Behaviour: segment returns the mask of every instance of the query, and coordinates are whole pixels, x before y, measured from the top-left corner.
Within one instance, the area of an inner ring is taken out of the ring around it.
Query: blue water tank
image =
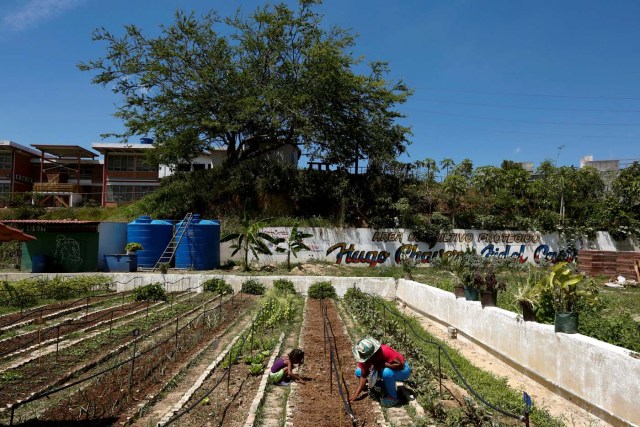
[[[176,250],[175,267],[179,268],[199,270],[209,270],[219,267],[220,261],[220,222],[213,220],[204,220],[200,219],[200,215],[195,214],[192,219],[185,233]],[[182,221],[176,225],[178,237],[183,226]]]
[[[138,256],[138,267],[147,268],[153,268],[172,239],[173,233],[173,226],[171,222],[160,220],[152,220],[150,216],[141,216],[127,225],[127,242],[137,242],[141,244],[144,249],[136,252]]]

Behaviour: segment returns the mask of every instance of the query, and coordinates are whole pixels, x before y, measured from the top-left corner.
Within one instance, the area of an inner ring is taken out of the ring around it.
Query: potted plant
[[[479,301],[479,291],[474,280],[474,273],[471,271],[466,271],[463,276],[464,294],[466,301]]]
[[[473,279],[474,287],[480,292],[480,300],[483,307],[488,306],[497,306],[497,292],[506,290],[506,283],[498,279],[495,274],[491,265],[489,264],[483,274],[479,269],[475,271]]]
[[[126,254],[130,255],[134,254],[139,250],[144,250],[143,246],[140,243],[136,242],[130,242],[126,244],[125,248]]]
[[[552,268],[545,284],[545,291],[551,295],[555,311],[554,324],[556,332],[573,333],[578,333],[578,314],[580,310],[597,304],[599,300],[597,296],[598,290],[593,280],[587,278],[583,275],[574,271],[566,262],[561,262]]]
[[[514,294],[514,300],[520,308],[524,321],[537,321],[536,310],[540,303],[541,295],[541,284],[539,283],[542,278],[541,274],[531,271],[525,276],[514,276],[513,281],[517,283],[517,288]]]
[[[455,256],[457,257],[443,258],[448,260],[446,268],[446,271],[454,277],[454,294],[456,298],[465,298],[465,293],[464,289],[465,287],[465,283],[469,282],[470,278],[470,274],[464,259],[462,256]]]

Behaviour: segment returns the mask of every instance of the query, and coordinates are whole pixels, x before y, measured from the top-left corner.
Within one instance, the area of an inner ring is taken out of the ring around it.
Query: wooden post
[[[330,390],[330,395],[332,395],[332,389],[333,383],[332,379],[333,365],[333,352],[331,349],[330,354],[330,367],[329,372]]]
[[[113,314],[114,310],[112,309],[110,313],[110,317],[109,332],[109,336],[111,336],[112,330]]]
[[[179,318],[180,317],[176,316],[176,324],[175,341],[175,354],[177,358],[178,348],[178,324]]]
[[[228,356],[228,370],[227,375],[228,373],[227,380],[227,394],[229,394],[230,382],[231,367],[232,365],[231,354],[233,351],[233,345],[232,347],[229,351]]]
[[[129,390],[131,390],[132,386],[133,376],[135,364],[136,352],[137,339],[134,340],[133,350],[133,354],[131,367],[129,379]]]
[[[57,364],[58,361],[59,343],[60,329],[60,325],[57,325],[57,329],[56,346],[56,355],[55,360]]]
[[[87,297],[85,311],[85,318],[88,314],[89,304],[89,300],[90,298],[88,295]]]
[[[442,378],[441,359],[441,348],[442,347],[438,346],[438,359],[439,385],[440,398],[442,398]]]

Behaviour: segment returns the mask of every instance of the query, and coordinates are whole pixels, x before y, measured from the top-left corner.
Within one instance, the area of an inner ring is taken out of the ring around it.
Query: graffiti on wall
[[[56,246],[54,256],[55,259],[58,264],[76,267],[83,263],[79,241],[76,240],[63,235],[58,235],[56,238]]]
[[[379,264],[384,264],[390,259],[400,265],[403,254],[421,264],[427,264],[440,257],[454,257],[464,253],[468,250],[420,250],[418,244],[405,244],[398,247],[392,255],[390,251],[358,250],[354,243],[340,242],[329,247],[326,252],[327,257],[334,253],[336,264],[367,264],[371,267],[375,267]],[[510,245],[501,247],[490,244],[478,251],[480,255],[489,258],[516,258],[522,263],[529,261],[529,257],[525,255],[525,244],[515,248]],[[577,252],[572,249],[553,251],[547,244],[541,244],[533,250],[533,262],[538,263],[545,261],[550,262],[567,261],[571,262],[575,259]]]
[[[573,261],[577,259],[577,248],[567,248],[559,242],[559,236],[555,234],[541,234],[537,232],[521,231],[456,230],[438,233],[436,244],[432,245],[421,241],[411,230],[401,229],[374,230],[364,229],[349,229],[339,230],[320,228],[304,228],[312,236],[303,241],[311,250],[302,252],[302,258],[311,259],[322,259],[333,263],[367,267],[390,266],[401,264],[403,259],[408,258],[413,260],[418,264],[427,265],[439,258],[454,257],[469,251],[488,258],[504,258],[515,259],[521,263],[534,263],[566,261]],[[287,227],[281,228],[265,228],[264,232],[273,236],[288,239],[291,229]],[[274,253],[269,262],[280,262],[282,255]]]

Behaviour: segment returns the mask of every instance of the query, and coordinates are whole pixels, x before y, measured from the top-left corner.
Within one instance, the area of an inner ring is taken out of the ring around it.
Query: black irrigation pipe
[[[89,296],[85,296],[61,306],[55,307],[49,307],[45,306],[33,308],[26,312],[21,313],[21,317],[10,322],[5,323],[0,325],[2,328],[13,325],[30,316],[35,313],[40,312],[40,317],[42,317],[43,313],[47,311],[62,310],[73,307],[75,305],[79,302],[89,299],[96,298],[100,298],[113,297],[117,295],[115,292],[111,294],[106,294]]]
[[[145,302],[141,302],[134,306],[114,308],[107,310],[101,315],[93,319],[80,322],[74,322],[73,320],[57,324],[43,330],[30,332],[33,333],[38,332],[37,336],[36,336],[31,340],[23,344],[16,348],[0,353],[0,357],[4,357],[6,355],[23,349],[28,347],[38,339],[42,334],[59,328],[71,326],[80,326],[85,324],[97,322],[105,317],[117,312],[131,309],[135,309],[141,305],[145,304]]]
[[[176,330],[175,334],[171,334],[168,338],[141,352],[109,368],[103,370],[90,376],[42,393],[37,393],[24,400],[19,401],[11,405],[10,427],[13,425],[14,414],[16,409],[26,404],[49,396],[56,393],[91,380],[97,377],[114,370],[130,362],[135,363],[134,360],[143,356],[172,340],[176,339],[180,332],[189,326],[202,315],[206,315],[206,310],[199,314],[195,318],[180,328]],[[208,311],[212,311],[218,308],[217,306]],[[225,302],[232,302],[233,298]],[[142,340],[143,335],[137,340]]]
[[[384,312],[388,312],[399,318],[404,322],[405,329],[407,325],[415,337],[427,344],[438,346],[439,355],[442,351],[455,372],[466,388],[479,400],[485,405],[494,410],[508,417],[513,418],[526,423],[528,425],[529,421],[528,416],[528,412],[525,412],[525,415],[518,415],[504,410],[497,406],[492,404],[483,398],[466,380],[448,353],[445,347],[439,343],[434,341],[428,340],[418,334],[408,320],[399,314],[392,311],[383,303],[381,303]],[[372,299],[375,307],[377,303],[375,297],[364,292],[363,293]],[[386,319],[383,315],[383,320],[385,331],[386,333]]]
[[[337,354],[338,354],[335,339],[335,335],[333,332],[331,323],[328,318],[327,311],[323,299],[320,299],[321,309],[323,316],[325,338],[325,342],[329,342],[330,356],[330,370],[335,372],[335,376],[339,395],[342,401],[342,406],[349,415],[353,426],[357,426],[357,419],[354,414],[347,398],[345,398],[342,388],[344,380],[341,369],[336,366]],[[333,341],[329,338],[333,337]],[[330,373],[330,379],[331,377],[331,372]]]
[[[229,350],[228,366],[224,371],[224,373],[208,391],[197,399],[192,405],[173,415],[163,426],[167,426],[173,423],[192,410],[204,399],[208,397],[222,382],[225,378],[230,379],[231,371],[231,367],[233,363],[236,363],[247,340],[247,336],[251,335],[253,337],[254,326],[261,318],[261,316],[268,307],[269,313],[270,313],[273,307],[273,303],[271,300],[269,304],[261,307],[250,326],[251,332],[247,330],[246,333],[241,334],[241,343],[238,351],[237,351],[233,360],[231,360],[231,355],[233,352],[233,348],[237,346],[237,341]]]

